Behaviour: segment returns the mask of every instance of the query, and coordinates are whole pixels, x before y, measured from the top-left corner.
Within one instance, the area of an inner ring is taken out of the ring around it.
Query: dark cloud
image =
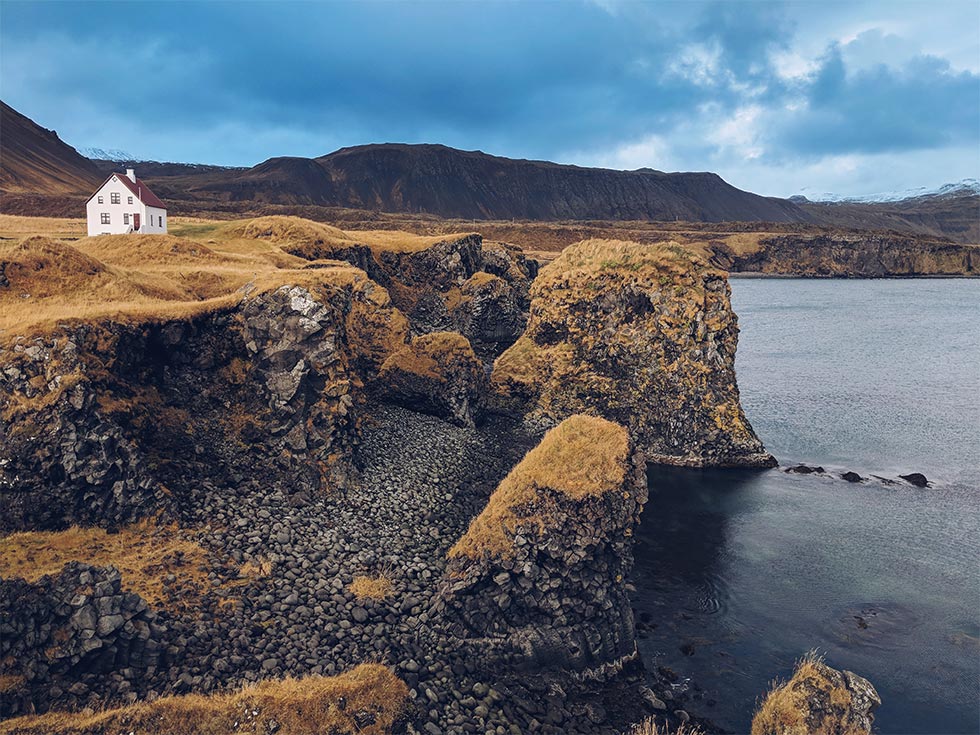
[[[0,6],[0,68],[4,99],[78,144],[126,148],[137,138],[166,153],[148,155],[242,164],[281,154],[319,155],[341,145],[381,141],[431,141],[514,156],[554,158],[609,151],[658,135],[658,149],[684,153],[680,164],[699,169],[740,156],[779,162],[821,155],[928,149],[946,145],[976,143],[980,118],[980,80],[975,73],[954,70],[944,58],[919,54],[897,61],[883,56],[911,41],[873,29],[859,37],[862,60],[882,55],[882,63],[855,67],[836,39],[826,37],[815,47],[827,49],[812,74],[793,77],[775,66],[775,54],[794,51],[799,35],[809,33],[815,17],[801,20],[800,6],[783,3],[642,4],[544,3],[188,3],[25,3],[8,0]],[[909,7],[878,3],[876,15],[901,14]],[[965,4],[950,4],[949,12],[961,12]]]

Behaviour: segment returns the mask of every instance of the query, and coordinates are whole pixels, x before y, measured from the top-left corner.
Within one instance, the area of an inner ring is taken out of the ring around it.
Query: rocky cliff
[[[4,421],[1,428],[0,489],[6,510],[0,528],[58,528],[73,523],[119,525],[172,506],[191,485],[205,481],[231,488],[261,467],[261,480],[283,494],[300,498],[349,483],[357,432],[359,388],[387,356],[407,339],[407,322],[391,306],[385,291],[353,268],[318,270],[305,286],[285,285],[244,297],[235,307],[223,306],[184,318],[105,320],[63,324],[35,337],[17,336],[0,345],[0,408]],[[17,252],[5,262],[8,294],[20,288]]]
[[[516,340],[524,328],[529,286],[537,273],[537,263],[525,257],[521,249],[504,243],[484,243],[481,235],[419,236],[395,232],[347,232],[297,218],[272,216],[255,219],[235,228],[235,233],[247,238],[266,240],[279,244],[285,252],[308,260],[331,259],[345,261],[365,271],[369,277],[387,289],[395,306],[408,316],[415,335],[447,330],[458,331],[468,338],[481,356],[494,357]]]
[[[461,539],[450,550],[446,578],[447,590],[440,603],[475,665],[534,674],[568,672],[585,677],[604,678],[636,655],[633,620],[625,583],[632,565],[631,537],[646,498],[642,458],[635,453],[625,428],[599,418],[576,414],[557,426],[507,475]]]
[[[863,278],[929,276],[980,276],[980,247],[906,236],[895,233],[869,233],[862,235],[842,233],[821,234],[776,234],[759,237],[756,246],[740,251],[720,242],[710,242],[711,261],[719,267],[735,272],[746,272],[807,277],[846,277]]]
[[[553,424],[579,411],[601,416],[628,426],[648,461],[687,466],[770,466],[775,463],[755,435],[740,405],[734,370],[738,325],[730,304],[730,290],[724,273],[711,267],[693,251],[671,242],[648,246],[625,242],[592,240],[569,247],[543,271],[533,285],[529,324],[523,336],[495,362],[491,379],[501,408],[526,414],[530,420]]]

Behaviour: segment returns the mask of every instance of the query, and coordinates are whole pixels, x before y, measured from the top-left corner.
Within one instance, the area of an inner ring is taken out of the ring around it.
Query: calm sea
[[[790,675],[795,658],[814,648],[833,666],[849,669],[870,679],[884,699],[876,720],[880,733],[980,733],[980,297],[980,280],[859,280],[732,279],[733,304],[742,325],[736,364],[743,405],[758,434],[784,467],[801,462],[825,467],[830,477],[789,475],[779,469],[761,472],[649,470],[651,494],[636,545],[635,607],[655,628],[642,634],[640,647],[648,666],[666,666],[705,690],[698,711],[734,733],[747,732],[755,702],[774,678]],[[934,482],[930,490],[870,481],[853,485],[833,476],[846,470],[892,478],[918,470]]]

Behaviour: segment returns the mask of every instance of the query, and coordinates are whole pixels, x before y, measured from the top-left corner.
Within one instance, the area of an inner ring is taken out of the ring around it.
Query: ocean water
[[[980,280],[872,280],[732,279],[733,304],[742,325],[736,366],[743,405],[756,431],[783,467],[801,462],[826,468],[828,477],[792,475],[781,471],[700,471],[651,468],[648,474],[651,494],[637,538],[634,607],[652,629],[641,631],[640,648],[648,667],[666,666],[679,675],[678,687],[698,686],[704,691],[696,710],[730,731],[747,733],[755,704],[774,678],[789,676],[796,658],[814,648],[834,667],[849,669],[870,679],[882,697],[876,730],[886,733],[980,733]],[[890,478],[916,471],[924,473],[935,485],[927,490],[873,480],[853,485],[834,476],[845,470]]]

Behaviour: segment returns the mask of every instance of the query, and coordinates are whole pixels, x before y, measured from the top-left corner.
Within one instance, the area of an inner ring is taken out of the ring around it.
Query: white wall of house
[[[148,206],[120,180],[125,174],[117,173],[107,180],[86,205],[88,236],[103,234],[123,234],[131,232],[138,232],[148,234],[162,234],[167,232],[167,217],[166,210]],[[134,226],[139,222],[139,227]]]

